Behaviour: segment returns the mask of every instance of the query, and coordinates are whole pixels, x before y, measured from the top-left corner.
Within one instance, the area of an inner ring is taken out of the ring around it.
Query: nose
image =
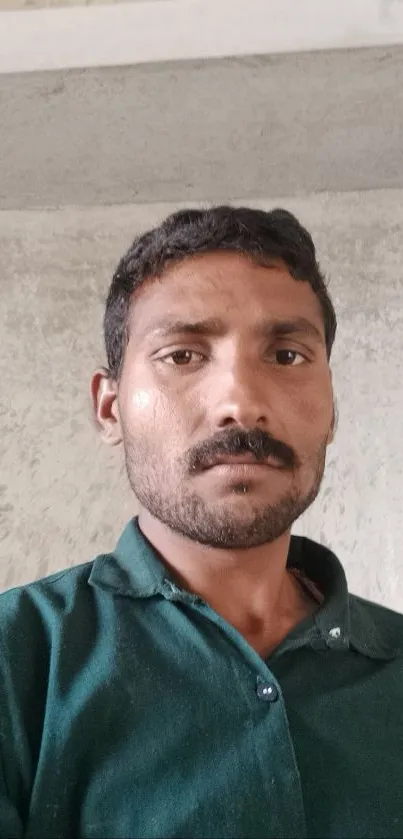
[[[267,403],[267,380],[264,384],[261,377],[256,370],[238,367],[236,369],[223,373],[217,378],[213,412],[213,422],[216,428],[224,428],[232,425],[247,429],[259,427],[265,429],[268,425],[269,407]]]

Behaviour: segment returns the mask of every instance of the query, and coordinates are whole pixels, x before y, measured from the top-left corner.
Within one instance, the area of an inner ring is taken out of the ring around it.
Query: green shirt
[[[316,614],[300,623],[266,661],[201,598],[179,588],[132,520],[127,526],[114,553],[6,593],[0,597],[0,837],[99,839],[170,837],[197,839],[236,837],[310,837],[344,839],[403,837],[403,616],[349,593],[343,568],[333,552],[307,538],[292,536],[288,564],[305,572],[321,588],[325,599]]]

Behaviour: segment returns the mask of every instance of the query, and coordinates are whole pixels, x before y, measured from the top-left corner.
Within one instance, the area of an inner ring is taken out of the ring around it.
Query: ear
[[[337,429],[339,416],[338,413],[337,401],[333,391],[333,377],[331,369],[330,372],[330,377],[332,386],[333,398],[333,413],[331,425],[328,435],[327,441],[327,445],[333,443]]]
[[[333,443],[335,435],[335,423],[334,414],[333,417],[332,423],[327,439],[327,445],[331,445]]]
[[[90,394],[92,402],[94,420],[100,432],[101,439],[108,445],[119,445],[122,441],[122,436],[121,423],[118,402],[118,393],[117,384],[106,368],[102,367],[97,369],[92,376],[90,384]]]
[[[327,444],[330,445],[334,440],[338,425],[338,420],[339,418],[337,405],[334,399],[333,408],[333,414],[331,426],[328,437]]]

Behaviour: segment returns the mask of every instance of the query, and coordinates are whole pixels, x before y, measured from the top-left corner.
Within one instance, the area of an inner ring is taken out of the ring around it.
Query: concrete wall
[[[166,205],[76,208],[46,211],[4,211],[0,213],[0,377],[0,588],[9,587],[92,558],[97,553],[112,548],[124,524],[136,509],[124,471],[122,451],[100,446],[91,419],[87,385],[93,367],[104,361],[101,332],[104,299],[113,268],[136,232],[156,222],[174,207]],[[320,497],[294,529],[330,545],[344,562],[352,590],[403,611],[403,562],[401,548],[403,449],[401,442],[403,399],[401,364],[403,345],[403,285],[401,269],[403,249],[403,190],[381,190],[356,193],[311,195],[251,203],[262,207],[281,203],[296,213],[315,235],[339,318],[339,332],[332,362],[340,415],[338,437],[329,452],[326,476]]]

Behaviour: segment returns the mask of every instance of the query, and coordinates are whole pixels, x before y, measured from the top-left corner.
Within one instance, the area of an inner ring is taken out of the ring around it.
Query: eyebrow
[[[178,335],[188,335],[206,337],[222,337],[226,331],[226,327],[223,321],[213,318],[203,320],[191,322],[190,321],[165,319],[155,324],[148,333],[153,338],[168,338]],[[264,322],[254,330],[256,334],[265,336],[270,339],[296,334],[301,334],[309,336],[317,342],[324,343],[324,336],[318,327],[305,317],[299,317],[286,320],[271,319]]]

